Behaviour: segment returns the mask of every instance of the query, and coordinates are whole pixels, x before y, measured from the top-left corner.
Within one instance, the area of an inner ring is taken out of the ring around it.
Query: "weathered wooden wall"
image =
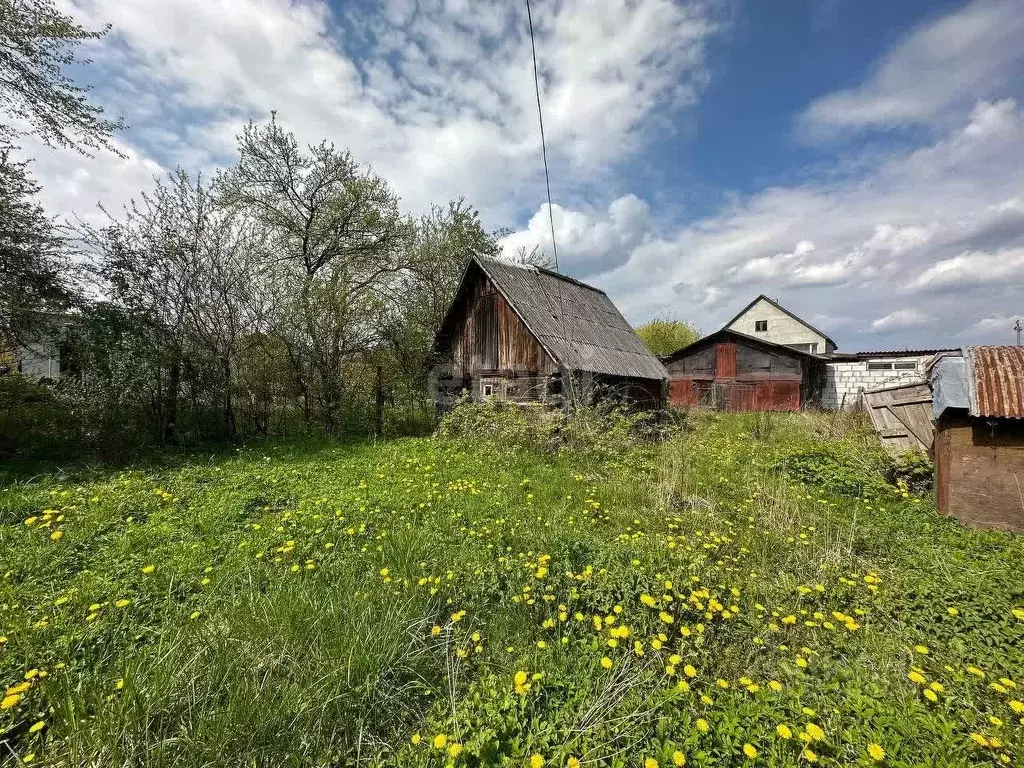
[[[963,411],[947,411],[937,425],[934,447],[936,470],[936,500],[939,511],[953,516],[969,526],[1024,532],[1024,420],[971,418]]]
[[[486,277],[481,275],[472,285],[459,307],[460,316],[449,345],[450,353],[439,362],[432,375],[438,403],[452,399],[465,389],[476,399],[483,397],[486,386],[492,394],[518,400],[545,400],[552,375],[557,372],[557,367],[506,301]]]
[[[794,411],[813,399],[814,393],[819,390],[824,377],[824,362],[819,367],[812,358],[804,358],[787,350],[771,350],[760,345],[749,345],[740,340],[708,343],[669,361],[665,366],[670,374],[669,397],[671,404],[681,407],[703,406],[719,408],[730,411],[748,411],[763,410]]]

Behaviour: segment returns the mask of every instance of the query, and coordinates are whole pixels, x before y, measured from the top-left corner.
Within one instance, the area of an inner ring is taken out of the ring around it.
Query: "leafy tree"
[[[381,344],[385,318],[404,302],[402,277],[407,275],[413,259],[408,244],[413,230],[410,220],[400,212],[398,198],[383,179],[360,166],[348,152],[325,142],[302,149],[292,133],[285,131],[273,116],[267,125],[248,124],[239,138],[239,162],[217,179],[223,203],[235,210],[243,212],[267,229],[271,249],[278,255],[278,289],[287,297],[274,332],[286,346],[309,414],[314,403],[319,407],[327,433],[338,434],[341,426],[341,405],[346,396],[346,367]]]
[[[702,335],[699,329],[693,324],[667,316],[658,316],[636,329],[637,334],[643,342],[655,355],[664,356],[691,344],[700,339]]]
[[[68,147],[86,153],[88,149],[111,148],[111,136],[124,125],[122,120],[105,118],[103,109],[87,100],[89,88],[77,84],[65,74],[65,68],[90,62],[76,58],[76,49],[81,43],[102,38],[110,27],[97,31],[88,30],[60,11],[52,0],[0,0],[0,115],[6,118],[0,125],[0,139],[11,143],[16,135],[26,132],[18,126],[25,123],[29,130],[51,146]]]
[[[63,310],[73,298],[70,262],[66,239],[36,199],[40,188],[29,173],[27,163],[12,161],[9,147],[0,146],[0,343],[5,339],[7,345],[28,341],[39,327],[47,312]]]

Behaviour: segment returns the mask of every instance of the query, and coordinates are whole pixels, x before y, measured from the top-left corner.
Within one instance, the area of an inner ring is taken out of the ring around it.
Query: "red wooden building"
[[[671,404],[678,407],[702,406],[731,411],[795,411],[812,404],[820,404],[826,377],[826,362],[823,358],[782,345],[764,341],[730,329],[722,329],[664,358],[663,362],[670,375],[669,398]]]

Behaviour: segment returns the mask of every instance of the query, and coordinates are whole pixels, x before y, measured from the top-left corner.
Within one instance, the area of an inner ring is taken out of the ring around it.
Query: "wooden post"
[[[375,435],[380,436],[382,432],[383,410],[384,401],[383,388],[383,368],[378,364],[376,374],[376,414]]]

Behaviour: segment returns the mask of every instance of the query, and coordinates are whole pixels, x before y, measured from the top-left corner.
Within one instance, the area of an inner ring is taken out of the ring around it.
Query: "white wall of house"
[[[853,361],[840,361],[828,363],[826,367],[826,383],[821,404],[823,408],[829,409],[858,407],[861,399],[860,395],[865,391],[899,384],[920,383],[926,381],[925,366],[930,359],[931,355],[922,356],[882,357]],[[912,369],[907,368],[912,363],[916,366]]]
[[[28,344],[18,349],[16,355],[18,367],[23,375],[35,377],[42,377],[56,379],[60,377],[60,356],[58,347],[54,344],[42,342]]]
[[[801,346],[802,350],[821,354],[829,351],[825,337],[766,301],[761,299],[730,324],[727,328],[773,343],[785,345],[817,345],[813,348]],[[766,323],[765,330],[758,330],[759,323]]]

